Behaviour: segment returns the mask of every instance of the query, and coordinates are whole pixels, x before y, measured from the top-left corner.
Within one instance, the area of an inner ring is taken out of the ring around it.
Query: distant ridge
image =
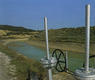
[[[87,27],[75,27],[77,28],[73,27],[75,28],[68,28],[54,29],[50,29],[48,33],[49,33],[49,41],[52,42],[69,42],[80,43],[84,43],[85,41],[85,31],[86,33],[85,28]],[[38,33],[36,36],[36,40],[45,41],[45,35],[44,31],[41,31],[39,35]],[[95,43],[95,26],[92,26],[91,29],[91,42],[94,43]]]
[[[33,31],[35,30],[25,28],[23,27],[18,27],[10,25],[0,25],[0,30],[4,30],[15,31],[22,31],[20,32],[24,31],[22,32],[26,31],[24,32],[29,31]]]
[[[75,28],[65,28],[55,29],[51,29],[48,31],[49,35],[49,41],[52,42],[69,42],[72,43],[70,42],[79,43],[84,43],[85,41],[85,27],[75,27],[77,28],[73,27]],[[20,36],[21,38],[23,34],[24,37],[25,35],[30,36],[29,39],[32,40],[30,39],[40,41],[45,41],[45,32],[42,30],[36,30],[28,29],[23,27],[19,27],[8,25],[0,25],[0,30],[3,30],[3,34],[1,31],[2,34],[2,36],[5,31],[5,36],[4,34],[3,38],[9,37],[9,39],[11,34],[12,39],[15,34],[15,37]],[[91,43],[95,43],[95,26],[91,26]],[[4,30],[9,30],[7,32]]]

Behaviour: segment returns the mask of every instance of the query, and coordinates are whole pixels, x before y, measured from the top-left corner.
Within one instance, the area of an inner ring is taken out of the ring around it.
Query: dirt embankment
[[[13,39],[1,40],[4,42],[3,45],[7,45],[9,43],[19,41],[27,41],[28,39],[29,38],[25,38],[23,39]]]
[[[10,65],[11,60],[8,56],[1,52],[0,53],[0,80],[17,80],[16,75],[15,77],[16,69],[15,65]]]
[[[60,49],[65,51],[69,51],[79,53],[85,53],[85,44],[75,43],[58,43],[54,42],[56,43],[52,42],[49,42],[49,48],[52,49]],[[34,46],[44,49],[46,47],[45,42],[46,41],[39,41],[27,40],[26,43],[27,43]],[[94,47],[95,49],[95,44],[91,44],[90,47],[90,54],[95,54],[95,50]]]

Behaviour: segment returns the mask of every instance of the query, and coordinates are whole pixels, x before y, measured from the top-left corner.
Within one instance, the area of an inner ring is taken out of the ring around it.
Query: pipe
[[[45,30],[46,42],[46,48],[47,54],[46,54],[48,61],[50,58],[49,52],[48,39],[48,34],[47,21],[47,17],[44,17],[44,26]],[[52,69],[50,69],[52,68],[48,69],[48,76],[49,80],[52,80]]]
[[[68,52],[66,50],[66,70],[68,73]]]
[[[89,72],[89,58],[90,46],[90,4],[89,4],[87,5],[86,6],[86,13],[85,20],[86,32],[86,46],[85,50],[86,52],[85,65],[85,71],[88,72]]]
[[[47,17],[44,17],[44,26],[45,30],[46,42],[46,47],[47,55],[47,59],[51,58],[50,57],[49,52],[48,39],[48,35],[47,22]]]

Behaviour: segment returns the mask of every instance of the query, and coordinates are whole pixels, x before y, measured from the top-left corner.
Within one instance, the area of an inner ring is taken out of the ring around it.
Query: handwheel
[[[58,72],[64,72],[66,68],[66,58],[63,52],[59,49],[55,49],[53,52],[52,57],[55,57],[57,61],[55,68]]]

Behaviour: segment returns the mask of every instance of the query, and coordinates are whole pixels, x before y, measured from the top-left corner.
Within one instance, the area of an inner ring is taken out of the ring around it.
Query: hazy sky
[[[85,24],[85,5],[89,3],[91,4],[91,25],[95,25],[95,0],[0,0],[0,24],[6,24],[10,25],[23,26],[28,28],[37,29],[41,29],[45,28],[43,26],[43,20],[44,16],[47,16],[48,18],[48,25],[49,29],[52,28],[56,28],[71,27],[84,26]]]

